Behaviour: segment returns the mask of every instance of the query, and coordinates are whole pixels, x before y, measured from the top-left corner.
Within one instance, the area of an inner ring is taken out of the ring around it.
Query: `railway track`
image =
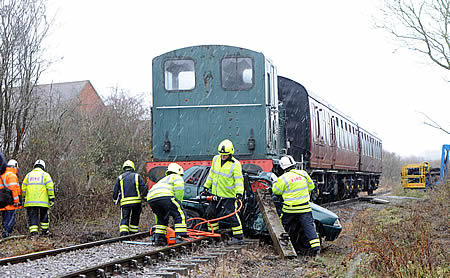
[[[113,261],[93,267],[66,274],[58,277],[107,277],[111,276],[118,277],[167,277],[190,276],[193,271],[198,271],[201,264],[216,264],[220,258],[232,256],[244,248],[246,248],[256,243],[253,241],[247,241],[245,245],[235,246],[225,246],[224,243],[216,238],[207,238],[203,238],[181,244],[159,249],[146,253]]]
[[[138,277],[177,277],[177,275],[187,275],[193,270],[198,270],[198,264],[215,262],[220,258],[237,252],[244,246],[227,246],[218,238],[212,238],[204,237],[176,245],[161,248],[152,245],[147,232],[130,236],[118,238],[41,252],[28,255],[1,259],[0,277],[108,277],[112,275],[116,277],[127,277],[131,276]],[[254,241],[247,240],[248,244],[254,244]],[[227,235],[221,238],[228,239]]]
[[[348,205],[357,202],[365,202],[380,203],[382,204],[387,202],[387,201],[377,198],[391,192],[389,191],[382,191],[375,193],[372,195],[366,195],[360,196],[353,198],[341,200],[333,202],[330,202],[321,204],[319,205],[326,208],[339,207],[337,206]]]
[[[43,251],[27,254],[25,255],[9,257],[0,259],[0,266],[4,265],[20,263],[34,260],[46,257],[47,256],[53,256],[62,253],[90,248],[107,244],[123,241],[129,240],[140,239],[145,238],[149,236],[149,232],[142,232],[126,236],[108,239],[82,244],[61,248]]]

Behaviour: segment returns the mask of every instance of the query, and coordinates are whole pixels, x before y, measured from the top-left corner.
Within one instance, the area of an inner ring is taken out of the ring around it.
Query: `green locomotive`
[[[377,136],[363,128],[356,122],[308,91],[300,84],[290,79],[278,76],[275,65],[262,53],[243,48],[223,45],[204,45],[182,48],[168,52],[153,59],[152,160],[147,166],[148,170],[158,166],[165,166],[174,161],[186,168],[196,165],[210,165],[211,158],[216,154],[218,144],[225,139],[231,139],[235,148],[235,156],[244,164],[258,165],[264,171],[277,173],[278,159],[284,154],[290,154],[300,163],[299,167],[309,172],[316,185],[315,198],[317,202],[326,202],[351,197],[361,191],[373,192],[377,188],[382,168],[382,142]]]

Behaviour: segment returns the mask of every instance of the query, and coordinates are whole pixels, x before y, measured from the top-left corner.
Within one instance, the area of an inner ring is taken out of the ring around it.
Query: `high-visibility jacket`
[[[154,199],[160,197],[174,197],[181,203],[184,197],[184,181],[182,177],[177,174],[173,173],[163,178],[155,184],[152,187],[149,191],[147,196],[147,200]]]
[[[54,184],[50,175],[39,167],[37,167],[27,174],[22,184],[22,191],[24,199],[24,207],[50,207],[49,200],[55,198],[54,189]]]
[[[0,189],[4,187],[5,185],[10,191],[11,189],[12,193],[14,204],[19,204],[20,188],[18,181],[17,173],[17,169],[15,168],[7,167],[5,173],[1,175],[1,178]],[[1,209],[0,210],[0,211],[13,210],[20,208],[17,206],[11,205],[7,205],[7,206]]]
[[[273,194],[278,195],[282,195],[283,201],[283,212],[288,213],[303,213],[312,211],[312,210],[309,204],[310,198],[310,193],[314,188],[314,184],[312,180],[308,174],[303,170],[297,170],[293,169],[288,172],[284,173],[277,181],[272,188]]]
[[[211,188],[210,192],[214,195],[221,197],[230,198],[234,198],[238,193],[243,195],[244,191],[242,169],[241,165],[239,161],[233,157],[222,165],[220,155],[216,155],[213,159],[209,174],[206,181],[204,185],[205,188],[209,189]]]
[[[147,192],[147,188],[143,179],[142,176],[129,170],[119,176],[116,181],[113,191],[113,199],[116,200],[119,196],[120,192],[120,206],[141,203],[142,199],[146,196]]]

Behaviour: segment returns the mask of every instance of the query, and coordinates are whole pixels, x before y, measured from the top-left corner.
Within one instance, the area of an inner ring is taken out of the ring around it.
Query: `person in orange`
[[[1,209],[0,209],[2,217],[2,224],[3,228],[2,237],[4,238],[8,237],[12,234],[12,230],[15,223],[15,210],[19,208],[20,186],[18,182],[17,172],[18,168],[18,163],[15,159],[10,159],[7,164],[6,171],[2,174],[0,178],[1,186],[3,185],[7,187],[8,189],[12,191],[13,204],[7,206]]]

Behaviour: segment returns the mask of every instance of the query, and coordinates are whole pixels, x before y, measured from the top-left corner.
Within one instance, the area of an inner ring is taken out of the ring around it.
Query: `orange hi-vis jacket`
[[[15,168],[7,167],[5,172],[1,175],[0,185],[0,189],[4,187],[6,184],[6,187],[12,191],[12,193],[14,204],[19,204],[19,197],[21,192],[19,182],[18,184],[17,169]],[[0,209],[0,211],[13,210],[20,208],[19,206],[9,205],[8,205],[4,208]]]

